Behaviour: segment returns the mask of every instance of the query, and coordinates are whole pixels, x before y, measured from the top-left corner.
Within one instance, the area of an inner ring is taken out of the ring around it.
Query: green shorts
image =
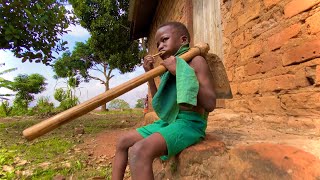
[[[175,121],[170,124],[163,120],[158,120],[151,124],[138,128],[137,129],[138,133],[140,134],[145,138],[149,136],[154,133],[160,133],[164,138],[166,142],[167,146],[168,154],[161,157],[162,160],[166,160],[171,157],[174,156],[186,148],[192,145],[201,141],[205,136],[205,130],[207,126],[207,121],[199,114],[195,112],[189,111],[180,111]]]

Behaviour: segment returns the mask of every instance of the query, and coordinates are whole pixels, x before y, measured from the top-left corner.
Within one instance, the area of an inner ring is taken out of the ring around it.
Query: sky
[[[59,103],[53,97],[54,90],[57,88],[66,86],[63,80],[56,81],[53,77],[54,73],[52,67],[39,63],[31,63],[27,61],[24,63],[22,63],[21,59],[15,57],[11,51],[7,50],[0,50],[0,64],[5,62],[5,66],[0,67],[0,72],[12,68],[17,68],[17,70],[0,76],[8,80],[12,80],[19,74],[27,74],[38,73],[42,75],[46,78],[46,84],[47,82],[46,90],[40,94],[37,94],[34,101],[29,105],[34,106],[36,103],[38,97],[44,96],[49,97],[50,101],[55,103],[56,107]],[[81,83],[77,91],[77,94],[81,103],[96,96],[104,92],[104,85],[99,82],[100,81],[92,80],[88,83]],[[62,39],[68,42],[67,46],[71,52],[74,47],[76,42],[85,42],[90,36],[89,32],[85,29],[78,25],[75,26],[71,26],[67,29],[71,31],[62,36]],[[124,94],[118,98],[122,99],[129,103],[130,107],[134,107],[138,99],[143,98],[146,96],[148,88],[146,82],[144,84]],[[114,76],[110,81],[110,89],[117,86],[144,73],[143,67],[136,67],[134,72],[124,74],[120,74],[117,70],[112,73]],[[0,88],[0,93],[13,93],[9,90],[4,88]],[[61,53],[56,57],[59,57],[63,54]],[[14,97],[10,98],[13,99]]]

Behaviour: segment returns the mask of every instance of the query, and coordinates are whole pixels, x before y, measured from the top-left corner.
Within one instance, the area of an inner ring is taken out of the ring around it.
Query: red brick
[[[280,99],[275,96],[268,96],[266,97],[258,97],[249,99],[248,101],[251,112],[255,113],[270,114],[283,114],[284,112],[284,111],[281,106]]]
[[[259,92],[261,80],[251,80],[253,81],[246,82],[239,84],[239,86],[238,90],[240,94],[255,94]]]
[[[230,70],[226,70],[226,73],[229,81],[233,81],[233,74],[234,74],[232,69]]]
[[[231,13],[232,17],[234,17],[243,9],[243,5],[241,1],[234,2],[233,0],[232,4],[232,8]]]
[[[318,114],[319,116],[320,112],[320,93],[318,92],[302,92],[304,93],[290,94],[285,94],[280,96],[281,101],[282,105],[290,115],[302,115],[307,116],[314,115],[314,113]]]
[[[226,107],[229,109],[231,109],[236,112],[241,112],[250,113],[251,111],[247,100],[245,99],[235,100],[237,99],[233,99],[231,100],[226,100]]]
[[[234,37],[233,42],[234,47],[239,47],[241,45],[245,44],[245,37],[243,32],[238,35]]]
[[[283,54],[282,59],[283,66],[289,65],[294,63],[298,63],[312,59],[318,57],[320,57],[320,39],[308,42],[294,48],[290,49],[286,52]]]
[[[248,75],[253,75],[259,73],[261,68],[261,64],[259,64],[255,62],[252,62],[246,65],[246,71]]]
[[[252,35],[256,37],[272,28],[278,25],[278,23],[275,19],[271,18],[273,19],[269,19],[261,22],[257,24],[252,27]]]
[[[285,5],[284,9],[284,13],[286,18],[289,18],[300,13],[309,9],[320,2],[320,0],[292,0],[292,1]]]
[[[259,17],[260,13],[261,7],[259,2],[256,3],[252,5],[254,6],[246,8],[243,14],[241,14],[238,18],[238,27],[240,27],[247,23],[248,22],[258,17]]]
[[[260,71],[262,72],[266,72],[276,68],[282,66],[282,63],[279,55],[275,53],[265,53],[261,55],[261,56],[262,65]]]
[[[241,57],[241,61],[245,61],[245,60],[256,56],[259,55],[263,52],[262,46],[260,41],[257,41],[252,44],[251,44],[240,50]]]
[[[316,68],[316,85],[320,85],[320,66],[319,64]]]
[[[235,80],[235,81],[244,79],[246,76],[245,70],[244,66],[239,66],[241,67],[237,67],[235,70],[235,72],[233,80]]]
[[[279,48],[284,44],[291,38],[295,36],[300,32],[301,28],[301,24],[294,24],[287,28],[276,34],[275,34],[269,38],[268,37],[267,49],[269,50],[273,50]]]
[[[264,92],[270,92],[280,90],[294,89],[296,86],[295,80],[295,76],[290,74],[285,74],[287,75],[282,75],[269,78],[262,81],[261,87],[261,91]]]
[[[231,90],[234,97],[238,92],[238,84],[236,83],[232,83],[231,81],[230,86]]]
[[[224,60],[225,64],[224,62],[226,68],[228,69],[234,66],[235,66],[236,61],[237,59],[236,55],[232,54],[234,55],[228,55]]]
[[[228,36],[232,33],[237,30],[237,21],[233,20],[231,21],[226,23],[225,27],[224,25],[224,30],[225,36]]]
[[[314,34],[320,31],[320,12],[315,13],[313,16],[312,16],[306,19],[306,22],[308,26],[309,30],[310,33]]]
[[[264,3],[267,8],[278,3],[280,0],[264,0]]]
[[[302,128],[305,129],[312,129],[316,128],[316,123],[312,120],[314,119],[303,117],[289,116],[289,118],[287,122],[288,127],[290,127],[302,129]]]
[[[247,42],[253,39],[253,37],[251,29],[245,29],[244,31],[245,41]]]
[[[296,86],[299,87],[306,87],[310,85],[310,84],[307,78],[307,75],[305,67],[303,68],[302,68],[298,70],[296,70],[295,74],[295,78]]]

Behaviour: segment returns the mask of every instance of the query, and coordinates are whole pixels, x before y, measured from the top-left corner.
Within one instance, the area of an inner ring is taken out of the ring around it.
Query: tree
[[[12,82],[1,77],[0,78],[0,88],[6,88],[12,90],[11,83],[12,85]],[[0,76],[1,75],[17,70],[17,68],[11,68],[0,72]],[[9,100],[5,97],[12,96],[14,95],[12,94],[1,94],[0,92],[0,100]],[[3,62],[1,65],[0,63],[0,67],[5,65]]]
[[[137,64],[140,64],[141,61],[139,57],[139,43],[136,41],[130,41],[129,35],[130,33],[130,24],[128,21],[128,14],[129,0],[69,0],[73,7],[76,15],[79,19],[80,24],[90,32],[91,38],[85,43],[77,43],[75,48],[71,56],[75,61],[81,64],[84,64],[87,69],[85,78],[97,80],[105,85],[105,91],[109,90],[109,84],[112,77],[113,77],[112,72],[117,68],[121,73],[132,72]],[[103,73],[103,78],[91,75],[89,69]],[[105,110],[107,106],[103,105],[101,109]],[[77,72],[82,72],[79,68]]]
[[[111,109],[129,109],[130,107],[129,105],[125,100],[121,99],[115,99],[111,101],[108,107]]]
[[[58,102],[59,100],[60,104],[58,108],[59,111],[63,111],[68,109],[78,104],[79,103],[79,99],[75,95],[70,88],[66,90],[62,89],[63,88],[59,88],[55,90],[54,97]]]
[[[45,90],[46,83],[45,82],[46,79],[41,75],[39,74],[33,74],[29,75],[23,74],[19,74],[18,76],[14,78],[14,80],[11,85],[12,90],[18,93],[15,94],[14,105],[19,108],[26,109],[27,109],[30,102],[34,100],[34,95],[40,93]]]
[[[22,62],[29,61],[41,62],[45,64],[49,64],[54,59],[53,52],[58,52],[62,50],[67,50],[64,46],[67,42],[62,41],[61,36],[68,31],[66,30],[70,24],[74,24],[74,17],[70,16],[71,12],[65,9],[64,4],[68,0],[31,0],[27,1],[15,0],[3,0],[0,6],[0,49],[7,49],[12,51],[17,58],[22,58]]]
[[[144,98],[139,98],[141,99],[138,99],[136,103],[135,108],[144,108]]]

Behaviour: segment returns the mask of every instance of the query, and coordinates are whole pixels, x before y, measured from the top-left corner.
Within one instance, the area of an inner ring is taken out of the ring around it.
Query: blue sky
[[[62,80],[59,80],[59,82],[52,78],[54,74],[52,68],[43,64],[39,63],[30,63],[27,61],[23,64],[20,59],[15,57],[11,51],[7,50],[0,50],[0,63],[5,63],[5,66],[0,67],[0,72],[7,69],[12,68],[18,68],[17,70],[10,73],[5,74],[0,76],[8,80],[11,80],[19,74],[27,74],[38,73],[42,75],[47,79],[46,84],[47,82],[46,90],[40,94],[36,95],[36,99],[42,96],[48,96],[52,102],[54,102],[57,106],[58,102],[53,98],[54,89],[60,87],[66,87]],[[104,86],[98,81],[92,80],[88,83],[82,83],[77,91],[79,97],[81,102],[89,99],[104,92]],[[69,32],[61,38],[69,43],[67,45],[71,51],[74,48],[75,42],[85,42],[90,36],[89,32],[85,29],[78,25],[76,26],[71,26],[67,29],[71,31]],[[119,97],[129,103],[132,108],[136,103],[137,99],[146,97],[148,87],[146,83]],[[131,73],[121,74],[117,71],[112,72],[115,76],[111,79],[110,84],[110,88],[114,87],[123,83],[144,73],[143,67],[137,67],[135,71]],[[10,93],[10,91],[4,88],[0,88],[0,93]],[[36,100],[31,103],[31,106],[35,104]]]

